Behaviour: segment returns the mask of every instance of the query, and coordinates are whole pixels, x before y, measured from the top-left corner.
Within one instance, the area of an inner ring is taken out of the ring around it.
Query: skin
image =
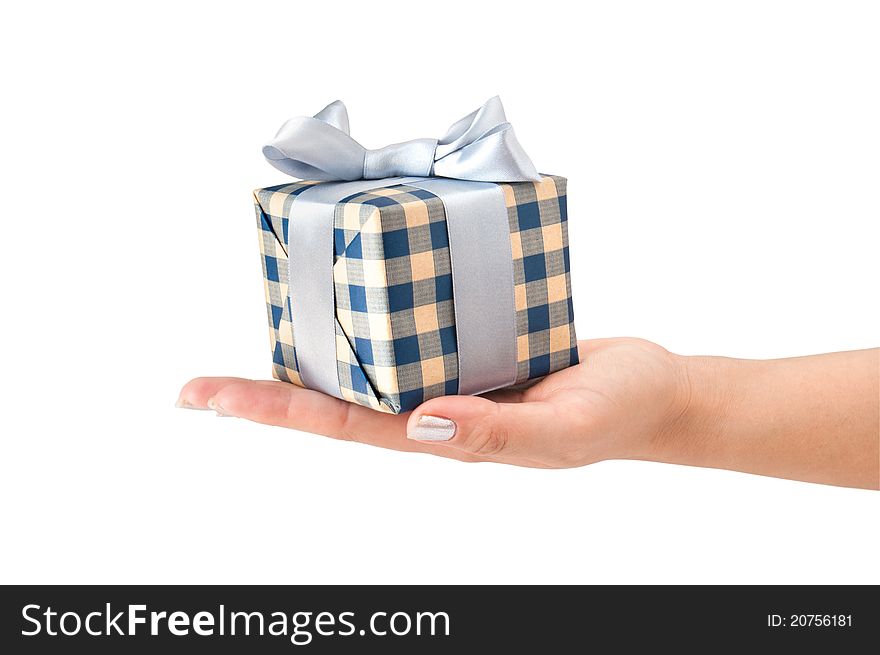
[[[575,467],[609,459],[637,459],[725,469],[828,484],[880,489],[880,349],[761,361],[674,355],[654,343],[630,337],[579,342],[581,364],[550,375],[525,390],[493,392],[482,397],[450,396],[429,400],[412,412],[395,416],[384,414],[286,383],[226,377],[193,379],[181,390],[179,406],[196,409],[215,409],[216,413],[392,449],[427,453],[469,462],[493,462],[541,468]],[[422,415],[450,418],[456,424],[455,435],[446,442],[419,442],[406,436]]]

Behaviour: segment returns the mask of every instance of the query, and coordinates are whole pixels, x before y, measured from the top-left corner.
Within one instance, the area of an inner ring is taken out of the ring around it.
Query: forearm
[[[741,360],[713,357],[680,357],[683,392],[679,407],[669,425],[653,444],[651,458],[674,463],[730,469],[772,476],[831,484],[880,489],[880,350],[875,349],[769,361]]]

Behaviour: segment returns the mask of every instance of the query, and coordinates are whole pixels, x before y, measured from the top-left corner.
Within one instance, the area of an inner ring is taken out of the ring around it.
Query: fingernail
[[[448,441],[454,436],[456,429],[456,424],[450,419],[427,415],[422,415],[417,421],[415,427],[408,432],[407,438],[414,440],[427,441]]]
[[[232,417],[232,415],[228,413],[212,398],[207,401],[207,407],[215,411],[218,417]]]
[[[186,409],[206,411],[208,408],[200,407],[196,406],[185,400],[181,398],[176,401],[175,406],[177,408],[182,408]]]

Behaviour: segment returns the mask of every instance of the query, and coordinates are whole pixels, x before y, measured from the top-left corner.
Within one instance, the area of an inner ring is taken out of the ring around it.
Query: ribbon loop
[[[344,104],[338,100],[328,105],[313,117],[298,117],[285,122],[272,141],[263,147],[263,154],[274,167],[294,177],[323,181],[351,181],[363,179],[379,179],[391,176],[436,176],[455,179],[494,182],[539,181],[540,175],[516,137],[512,127],[507,121],[500,98],[496,96],[487,101],[482,107],[453,124],[442,139],[416,139],[369,151],[350,136],[348,114]]]

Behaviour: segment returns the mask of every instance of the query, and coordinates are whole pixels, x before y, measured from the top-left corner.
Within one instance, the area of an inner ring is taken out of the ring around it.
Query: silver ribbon
[[[313,117],[296,117],[284,123],[272,141],[263,147],[262,152],[269,163],[286,174],[303,179],[325,181],[375,179],[398,176],[429,176],[489,182],[540,181],[540,175],[516,138],[513,128],[506,118],[500,98],[496,96],[487,101],[483,106],[453,124],[442,139],[416,139],[373,150],[366,149],[350,136],[348,114],[344,104],[338,100],[328,105]]]

